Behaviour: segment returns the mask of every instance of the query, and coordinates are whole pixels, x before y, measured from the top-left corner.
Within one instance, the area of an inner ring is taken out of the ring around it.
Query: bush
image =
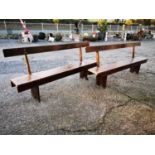
[[[19,35],[17,34],[12,34],[7,36],[9,37],[7,38],[14,39],[19,39]]]
[[[96,35],[95,37],[91,35],[90,37],[89,35],[89,41],[96,42],[94,41],[98,41],[98,37]]]
[[[7,35],[5,35],[1,34],[0,37],[0,39],[7,39],[8,38]]]
[[[92,33],[90,34],[86,33],[82,36],[82,40],[85,41],[93,41],[93,42],[98,40],[98,36],[97,33]]]
[[[127,40],[131,40],[138,41],[139,39],[138,35],[135,33],[133,34],[127,33],[127,37],[126,38]]]
[[[12,39],[18,39],[19,37],[19,35],[17,34],[7,34],[9,35],[5,34],[1,34],[3,35],[0,35],[0,39],[9,39],[7,38]]]
[[[44,40],[46,37],[45,33],[41,32],[40,31],[38,38],[39,39]]]
[[[61,41],[62,39],[62,34],[61,33],[57,33],[54,35],[55,41]]]

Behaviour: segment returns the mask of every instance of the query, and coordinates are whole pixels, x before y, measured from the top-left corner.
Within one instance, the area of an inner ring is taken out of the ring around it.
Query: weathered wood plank
[[[7,49],[3,49],[4,58],[5,57],[17,56],[24,55],[26,51],[27,54],[33,54],[46,52],[50,52],[62,50],[72,49],[76,48],[85,47],[89,46],[89,42],[85,41],[83,42],[73,43],[69,43],[68,45],[68,43],[56,45],[49,45],[43,46],[27,47],[15,48]]]
[[[102,74],[102,76],[104,76],[112,74],[117,72],[120,71],[130,68],[133,68],[134,67],[135,68],[134,71],[138,73],[140,68],[136,67],[138,68],[136,68],[133,66],[138,66],[143,63],[146,63],[147,61],[147,59],[146,58],[138,57],[139,58],[130,59],[123,61],[122,61],[115,63],[111,64],[98,67],[95,67],[88,70],[90,72],[96,75]]]
[[[91,68],[96,66],[97,65],[96,62],[84,62],[86,63],[68,65],[52,69],[35,73],[32,73],[29,78],[25,75],[17,78],[12,79],[11,82],[12,86],[17,86],[17,88],[18,92],[22,92],[22,91],[30,89],[34,87],[34,86],[38,86],[44,84],[60,79],[70,75],[75,74],[80,72],[85,71]]]
[[[106,45],[90,46],[86,47],[86,52],[89,53],[90,52],[103,51],[115,49],[124,48],[136,46],[140,46],[142,44],[139,42],[129,42],[127,43],[112,44]]]

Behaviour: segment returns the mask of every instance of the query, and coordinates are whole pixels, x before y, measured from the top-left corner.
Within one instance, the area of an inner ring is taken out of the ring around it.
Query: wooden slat
[[[30,89],[33,87],[37,86],[54,81],[70,75],[81,72],[96,66],[97,65],[96,62],[83,62],[80,64],[69,65],[52,69],[31,74],[30,78],[29,79],[26,75],[16,78],[12,79],[11,82],[12,86],[17,86],[17,88],[18,92],[19,92]]]
[[[114,44],[104,45],[94,46],[90,46],[86,47],[86,51],[87,53],[90,52],[102,51],[115,49],[124,48],[136,46],[140,46],[142,44],[139,42],[127,42],[129,43],[124,43]]]
[[[38,53],[49,52],[63,50],[72,49],[76,48],[85,47],[89,46],[89,42],[84,41],[86,42],[70,43],[68,45],[68,43],[56,45],[49,45],[43,46],[23,47],[19,48],[3,49],[3,51],[4,57],[8,57],[15,56],[24,55],[26,49],[27,54],[34,54]]]
[[[127,69],[133,66],[133,65],[145,63],[147,62],[147,59],[142,57],[136,57],[138,58],[123,60],[125,61],[120,61],[116,63],[105,65],[100,67],[96,67],[89,69],[89,73],[90,72],[96,75],[102,74],[103,76],[106,75],[112,74],[122,70]]]

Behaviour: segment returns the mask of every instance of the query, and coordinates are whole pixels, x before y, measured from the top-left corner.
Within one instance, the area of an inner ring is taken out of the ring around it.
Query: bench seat
[[[113,64],[105,65],[99,67],[95,67],[88,70],[89,73],[91,74],[95,74],[96,76],[96,83],[97,85],[101,85],[105,88],[106,87],[107,77],[109,75],[126,69],[130,68],[130,72],[136,72],[138,75],[140,68],[141,64],[146,63],[148,59],[143,57],[137,57],[132,59],[130,59],[132,58],[128,59],[114,63]]]
[[[91,68],[96,66],[97,65],[96,62],[92,62],[88,61],[90,62],[83,62],[80,64],[81,63],[70,64],[65,66],[59,67],[52,69],[44,71],[33,73],[29,75],[26,75],[22,76],[12,79],[11,78],[11,83],[12,87],[17,87],[17,91],[20,92],[33,88],[34,86],[38,86],[43,84],[57,80],[70,75],[84,71],[84,72]]]
[[[107,75],[112,74],[119,71],[130,68],[130,67],[144,63],[146,63],[148,59],[143,57],[138,57],[131,59],[131,58],[121,61],[111,64],[105,65],[103,65],[99,67],[95,67],[88,70],[90,72],[96,75],[102,74],[103,76],[104,74]]]

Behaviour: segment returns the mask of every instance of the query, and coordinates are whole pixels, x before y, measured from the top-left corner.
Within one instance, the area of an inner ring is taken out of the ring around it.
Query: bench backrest
[[[141,44],[141,42],[129,42],[127,43],[123,43],[111,44],[105,45],[91,46],[86,47],[86,52],[88,53],[92,52],[96,52],[96,60],[98,67],[100,64],[100,59],[99,52],[104,51],[116,49],[125,48],[132,47],[132,58],[136,57],[135,56],[135,48],[136,46],[140,46]]]
[[[4,57],[8,57],[24,55],[25,57],[25,61],[27,72],[30,76],[31,72],[30,66],[28,58],[28,54],[34,54],[48,52],[53,52],[63,50],[79,48],[79,59],[81,64],[82,60],[82,47],[86,47],[89,46],[89,42],[85,41],[85,42],[72,43],[68,43],[55,45],[36,46],[28,47],[12,48],[8,49],[3,49],[3,51]]]
[[[29,54],[35,54],[39,53],[50,52],[64,50],[77,48],[81,48],[84,47],[89,46],[89,42],[79,42],[77,43],[72,43],[66,44],[68,43],[63,44],[53,45],[35,46],[29,47],[23,47],[17,48],[3,49],[4,58],[5,57],[7,57],[18,56],[26,54],[24,53]]]

